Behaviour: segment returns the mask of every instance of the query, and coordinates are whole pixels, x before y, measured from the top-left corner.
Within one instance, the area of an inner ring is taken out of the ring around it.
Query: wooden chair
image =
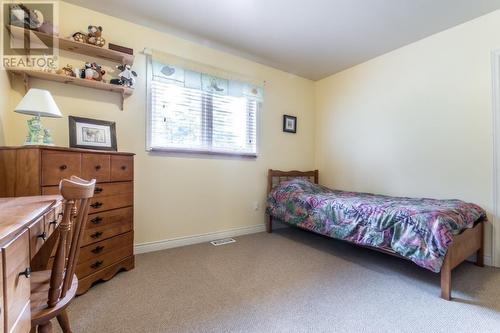
[[[51,320],[56,317],[64,333],[71,332],[69,321],[66,311],[67,306],[75,296],[78,284],[78,280],[75,274],[76,265],[80,250],[80,246],[83,236],[89,208],[89,200],[93,197],[95,184],[95,180],[86,181],[76,177],[69,179],[63,179],[60,183],[60,192],[65,200],[63,217],[58,229],[58,239],[56,243],[56,252],[52,270],[33,272],[31,276],[31,332],[35,332],[37,326],[40,333],[52,332]]]

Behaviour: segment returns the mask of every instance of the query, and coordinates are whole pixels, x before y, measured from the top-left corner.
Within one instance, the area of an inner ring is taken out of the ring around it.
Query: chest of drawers
[[[37,147],[0,147],[0,197],[10,197],[57,194],[59,181],[63,178],[68,178],[73,175],[86,179],[96,178],[95,194],[90,204],[88,220],[76,273],[79,280],[78,295],[86,292],[95,281],[108,280],[121,270],[131,270],[134,266],[133,243],[133,207],[134,153],[108,152],[57,147],[35,146]]]

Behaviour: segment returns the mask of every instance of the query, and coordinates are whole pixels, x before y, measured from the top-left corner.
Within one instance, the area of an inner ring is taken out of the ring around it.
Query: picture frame
[[[70,147],[75,148],[79,148],[110,151],[117,151],[116,128],[116,122],[86,118],[71,116],[69,116],[69,137]]]
[[[297,129],[297,117],[289,115],[283,115],[283,132],[292,133],[296,133]]]

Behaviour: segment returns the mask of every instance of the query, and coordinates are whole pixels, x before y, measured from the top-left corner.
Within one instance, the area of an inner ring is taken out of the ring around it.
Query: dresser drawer
[[[82,241],[82,246],[97,242],[105,239],[111,237],[133,230],[133,211],[131,206],[127,208],[113,210],[96,214],[89,215],[83,240]]]
[[[109,183],[97,184],[94,191],[94,197],[99,197],[112,195],[129,193],[133,193],[133,183],[131,182],[116,182],[114,183]]]
[[[121,208],[133,205],[133,193],[125,193],[123,194],[119,194],[110,196],[96,197],[92,198],[91,200],[89,214],[92,214],[98,212],[119,208]]]
[[[133,193],[133,182],[124,182],[104,183],[96,184],[94,192],[94,197],[106,196],[111,195],[129,193]],[[42,188],[42,195],[50,195],[59,194],[59,186],[46,186]]]
[[[82,262],[77,265],[76,272],[78,278],[80,279],[108,266],[120,261],[120,260],[133,255],[133,244],[131,243],[125,245],[110,252],[105,254],[99,255],[89,260]]]
[[[80,256],[78,260],[80,264],[90,260],[98,258],[98,257],[126,246],[133,244],[133,231],[128,232],[96,243],[81,248]]]
[[[3,274],[4,284],[4,302],[5,308],[2,315],[5,315],[5,332],[27,332],[22,330],[30,325],[30,281],[29,274],[26,275],[22,273],[28,271],[30,263],[29,242],[29,232],[26,230],[2,248],[2,258],[4,270]]]
[[[127,208],[122,208],[94,214],[89,214],[86,226],[86,229],[95,229],[99,228],[106,227],[119,223],[127,224],[132,223],[133,219],[133,207],[125,207]]]
[[[133,179],[133,156],[111,155],[111,181],[128,181]]]
[[[97,182],[109,182],[110,178],[110,156],[105,154],[82,154],[82,170],[81,177],[87,180],[96,179]]]
[[[45,227],[44,218],[42,217],[29,226],[29,240],[30,258],[33,258],[43,245],[48,237],[47,233],[45,231]]]
[[[42,153],[42,186],[53,185],[58,185],[61,179],[65,178],[69,178],[73,175],[77,176],[81,176],[81,154],[77,153],[53,151],[44,150]]]

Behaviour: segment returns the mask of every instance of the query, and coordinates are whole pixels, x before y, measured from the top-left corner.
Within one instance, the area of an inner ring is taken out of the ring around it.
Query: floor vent
[[[224,245],[237,242],[232,238],[226,238],[222,239],[216,240],[210,242],[212,245],[217,246]]]

